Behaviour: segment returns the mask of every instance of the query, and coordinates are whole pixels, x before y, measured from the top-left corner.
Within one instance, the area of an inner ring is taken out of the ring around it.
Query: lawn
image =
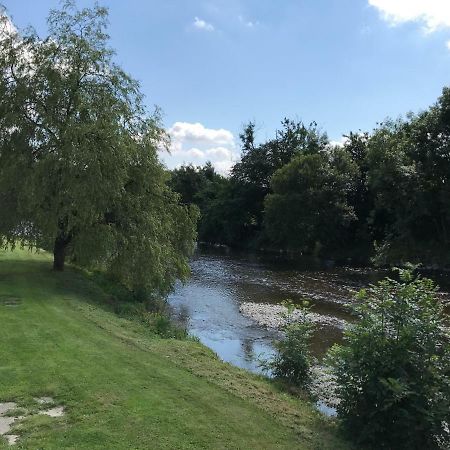
[[[35,409],[34,397],[49,396],[65,408],[65,414],[58,418],[36,415],[30,416],[16,425],[14,433],[21,436],[15,448],[38,449],[232,449],[271,449],[348,448],[337,436],[334,424],[320,415],[308,402],[295,399],[279,390],[273,383],[221,362],[205,346],[190,340],[185,341],[158,338],[142,325],[119,317],[108,310],[108,295],[83,273],[69,267],[64,273],[52,272],[50,255],[43,252],[37,254],[22,250],[0,253],[0,402],[13,401],[24,411]],[[0,448],[10,448],[4,439],[0,436]]]

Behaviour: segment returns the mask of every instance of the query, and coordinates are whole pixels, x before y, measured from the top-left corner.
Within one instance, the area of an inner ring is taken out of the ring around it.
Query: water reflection
[[[191,261],[192,277],[185,285],[179,284],[169,299],[177,319],[184,323],[190,333],[198,337],[200,341],[211,348],[223,360],[257,373],[261,372],[259,365],[259,358],[269,358],[273,353],[272,341],[280,337],[278,333],[258,326],[251,320],[241,315],[238,306],[243,302],[278,303],[288,298],[298,303],[306,298],[312,302],[314,311],[349,321],[354,320],[345,304],[352,298],[353,292],[384,277],[388,272],[346,267],[342,268],[325,267],[314,260],[304,260],[294,263],[258,255],[244,255],[216,249],[199,249]],[[340,341],[342,331],[332,326],[323,326],[317,330],[314,336],[312,350],[320,358],[332,344]]]

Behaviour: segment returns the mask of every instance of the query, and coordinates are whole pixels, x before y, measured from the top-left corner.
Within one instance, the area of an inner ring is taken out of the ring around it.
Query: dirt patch
[[[5,416],[6,414],[15,409],[16,409],[17,405],[15,402],[5,402],[0,404],[0,436],[4,436],[8,441],[11,445],[15,443],[18,436],[9,434],[10,431],[14,423],[22,419],[24,417]]]
[[[0,435],[4,435],[8,433],[10,431],[11,427],[18,418],[16,417],[0,417]]]
[[[11,410],[15,409],[17,406],[18,405],[14,402],[6,402],[4,403],[0,403],[0,416],[2,416]]]
[[[46,410],[42,411],[40,411],[40,414],[43,414],[52,417],[60,417],[64,415],[64,407],[60,406]]]
[[[25,411],[24,415],[20,416],[8,416],[8,413],[14,412],[17,408],[17,403],[13,402],[0,403],[0,435],[7,439],[9,445],[15,445],[20,438],[20,435],[12,434],[10,432],[15,423],[26,418],[30,417],[36,413],[32,413]],[[50,397],[40,397],[33,400],[39,405],[39,408],[46,407],[50,409],[40,409],[37,413],[38,414],[46,415],[53,418],[62,417],[65,412],[63,406],[54,406],[50,408],[48,407],[55,404],[55,400]]]

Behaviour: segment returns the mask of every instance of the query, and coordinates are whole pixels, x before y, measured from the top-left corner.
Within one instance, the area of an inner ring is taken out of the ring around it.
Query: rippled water
[[[269,358],[273,353],[272,341],[280,337],[276,331],[266,329],[255,324],[252,320],[241,315],[239,311],[240,302],[279,303],[287,298],[297,302],[307,299],[313,303],[313,311],[351,321],[354,320],[344,304],[352,297],[352,292],[382,277],[385,273],[353,268],[325,268],[312,261],[305,260],[294,265],[281,260],[256,255],[240,254],[218,249],[198,250],[191,263],[193,277],[184,285],[179,285],[169,299],[177,319],[184,323],[190,332],[211,348],[224,360],[255,372],[260,372],[259,358]],[[313,351],[319,357],[334,343],[341,339],[341,330],[332,326],[324,326],[314,336]]]
[[[296,304],[306,299],[312,303],[312,310],[320,314],[332,316],[351,322],[355,320],[346,304],[352,299],[354,292],[388,275],[388,271],[346,267],[335,268],[328,264],[306,259],[294,263],[268,256],[237,253],[224,249],[199,248],[191,262],[192,276],[185,285],[179,284],[169,299],[175,318],[187,327],[190,333],[198,337],[202,343],[211,348],[223,360],[256,373],[261,373],[260,359],[270,359],[273,354],[273,341],[281,337],[277,331],[266,329],[240,313],[238,308],[242,302],[249,302],[277,304],[289,298]],[[335,326],[331,324],[318,326],[312,342],[312,351],[320,359],[331,345],[342,340],[342,331]],[[441,294],[450,307],[449,280],[448,274],[432,274],[445,289]],[[324,414],[334,415],[336,411],[319,401],[317,406]]]
[[[306,259],[294,263],[268,256],[235,253],[225,249],[199,248],[191,261],[192,277],[185,285],[179,285],[169,299],[176,318],[186,325],[190,333],[198,337],[203,343],[211,348],[224,360],[251,371],[260,372],[259,358],[269,358],[273,353],[272,341],[280,337],[276,331],[266,329],[255,324],[252,320],[241,315],[238,307],[242,302],[277,303],[287,299],[297,302],[307,299],[313,303],[313,311],[349,321],[354,320],[345,304],[350,301],[355,291],[386,276],[389,272],[364,268],[341,267],[336,269],[328,264]],[[315,334],[312,347],[313,352],[320,358],[333,343],[339,342],[342,336],[342,331],[331,325],[320,327]],[[434,277],[446,288],[442,295],[448,299],[449,278],[448,274]]]

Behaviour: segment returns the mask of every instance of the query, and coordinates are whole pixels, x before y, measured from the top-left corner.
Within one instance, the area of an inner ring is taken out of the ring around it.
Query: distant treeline
[[[200,241],[244,248],[278,250],[358,262],[399,263],[406,261],[443,266],[450,264],[450,88],[445,88],[436,104],[420,114],[409,114],[403,119],[383,121],[371,132],[349,132],[342,147],[333,145],[314,122],[308,126],[285,118],[274,138],[260,144],[255,144],[255,123],[248,123],[241,134],[242,152],[241,160],[234,165],[228,178],[218,175],[210,163],[203,167],[184,166],[172,172],[171,187],[180,194],[182,204],[196,204],[202,212],[197,235]]]

